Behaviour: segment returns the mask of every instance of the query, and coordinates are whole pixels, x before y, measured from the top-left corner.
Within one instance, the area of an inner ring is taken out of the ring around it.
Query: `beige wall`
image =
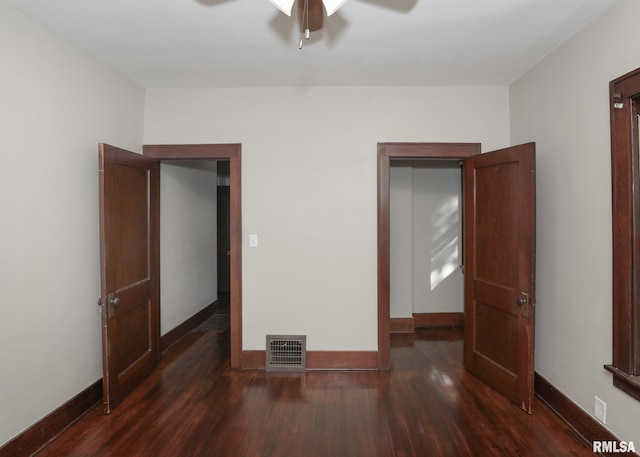
[[[413,181],[413,172],[411,166],[390,166],[390,260],[390,318],[407,318],[412,316],[413,310]]]
[[[137,151],[141,150],[144,93],[142,89],[29,19],[2,0],[0,4],[0,150],[4,161],[0,169],[0,280],[2,287],[0,330],[0,446],[102,377],[100,315],[96,302],[100,294],[99,273],[97,143],[103,141]]]
[[[264,349],[265,334],[306,334],[308,350],[377,350],[376,143],[390,141],[438,141],[481,142],[487,150],[508,145],[508,91],[505,87],[405,88],[362,87],[353,88],[160,89],[146,90],[145,143],[242,143],[243,299],[243,346],[245,350]],[[248,248],[248,234],[259,235],[259,248]]]
[[[414,313],[450,313],[463,311],[463,276],[460,268],[462,243],[461,220],[461,169],[458,162],[423,161],[412,166],[392,166],[390,176],[390,199],[391,203],[390,230],[390,263],[391,267],[390,298],[391,317],[410,317]]]
[[[537,142],[537,221],[537,294],[536,369],[545,377],[588,412],[593,413],[595,394],[607,403],[607,427],[624,440],[640,443],[640,403],[612,386],[611,376],[602,366],[611,362],[612,346],[611,199],[608,82],[640,65],[640,30],[637,26],[640,4],[637,0],[623,0],[606,15],[578,34],[537,65],[511,87],[511,136],[513,144],[533,140]]]
[[[160,245],[161,263],[160,267],[161,307],[161,335],[165,334],[217,299],[217,177],[215,161],[190,161],[180,162],[170,161],[161,164],[161,240]]]
[[[459,267],[462,260],[461,201],[462,194],[461,185],[461,168],[457,162],[434,163],[429,166],[419,166],[413,168],[413,234],[413,265],[414,313],[463,312],[464,281],[462,271]]]

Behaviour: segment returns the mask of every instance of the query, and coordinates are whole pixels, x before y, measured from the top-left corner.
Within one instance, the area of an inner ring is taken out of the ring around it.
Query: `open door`
[[[159,244],[159,163],[153,159],[104,144],[99,144],[101,284],[104,411],[109,413],[158,366],[159,359],[159,262],[157,248]]]
[[[218,185],[217,188],[217,256],[218,278],[218,298],[228,305],[231,292],[231,249],[230,226],[230,187]]]
[[[535,283],[535,143],[531,143],[466,158],[464,168],[465,318],[464,367],[526,411],[532,413],[534,389],[534,323]]]

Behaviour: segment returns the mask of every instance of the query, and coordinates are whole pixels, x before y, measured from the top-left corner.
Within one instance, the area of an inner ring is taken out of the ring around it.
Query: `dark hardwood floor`
[[[462,369],[462,331],[457,329],[418,330],[416,334],[393,334],[391,341],[392,370],[388,372],[309,372],[297,375],[267,374],[261,371],[234,371],[229,369],[229,333],[191,332],[165,353],[160,368],[108,417],[97,407],[40,452],[37,456],[291,456],[310,457],[381,456],[593,456],[591,449],[577,439],[571,429],[538,400],[535,413],[529,416]]]

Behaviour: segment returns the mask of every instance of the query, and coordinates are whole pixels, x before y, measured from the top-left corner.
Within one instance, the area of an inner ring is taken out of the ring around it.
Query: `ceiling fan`
[[[324,10],[326,10],[327,17],[332,15],[347,2],[347,0],[270,0],[270,2],[286,15],[291,16],[294,5],[297,1],[298,5],[298,17],[301,28],[301,33],[308,41],[311,32],[320,30],[323,26]],[[406,14],[413,9],[418,0],[359,0],[361,1]],[[303,39],[301,38],[299,44],[299,49],[303,48]]]
[[[298,0],[298,11],[301,24],[306,33],[316,31],[321,29],[323,25],[323,9],[326,9],[327,16],[330,16],[338,10],[347,0]],[[296,0],[270,0],[274,5],[286,15],[291,16],[293,7]]]

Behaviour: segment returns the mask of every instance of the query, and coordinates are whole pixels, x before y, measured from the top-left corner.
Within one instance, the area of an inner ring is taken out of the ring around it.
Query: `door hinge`
[[[624,107],[624,102],[620,93],[615,93],[613,98],[614,106],[615,109],[623,109]]]
[[[521,308],[521,316],[525,318],[529,316],[529,295],[523,292],[520,294],[520,298],[518,298],[517,303]]]

